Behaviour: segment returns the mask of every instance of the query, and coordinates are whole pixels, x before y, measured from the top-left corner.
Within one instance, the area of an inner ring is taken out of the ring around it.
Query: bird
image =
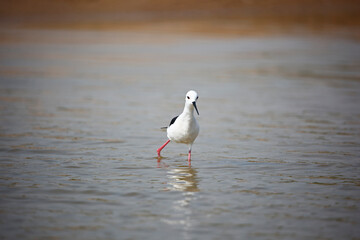
[[[157,150],[159,160],[162,158],[160,154],[163,148],[171,141],[179,143],[187,144],[189,148],[188,155],[188,160],[189,166],[191,163],[191,152],[192,146],[199,133],[200,128],[198,123],[194,115],[194,108],[199,116],[199,112],[196,103],[199,97],[196,91],[191,90],[187,92],[185,99],[185,105],[182,113],[171,120],[169,125],[167,128],[167,136],[168,140],[159,148]]]

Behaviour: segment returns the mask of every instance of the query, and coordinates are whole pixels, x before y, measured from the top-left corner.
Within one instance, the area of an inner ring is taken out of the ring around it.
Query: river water
[[[105,31],[51,30],[1,30],[0,53],[0,239],[360,239],[360,43],[354,40],[329,36],[301,36],[224,37],[214,36]],[[156,149],[166,141],[166,133],[160,128],[169,124],[171,119],[182,111],[186,92],[192,88],[200,95],[198,101],[200,133],[192,149],[192,166],[187,166],[187,145],[171,143],[162,151],[163,158],[158,164]]]

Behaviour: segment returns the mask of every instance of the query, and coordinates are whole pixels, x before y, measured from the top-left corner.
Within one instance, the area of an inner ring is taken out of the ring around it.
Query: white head
[[[198,98],[198,95],[196,91],[192,90],[191,90],[187,92],[185,100],[186,102],[186,104],[193,105],[198,115],[199,115],[198,108],[197,110],[196,102]]]

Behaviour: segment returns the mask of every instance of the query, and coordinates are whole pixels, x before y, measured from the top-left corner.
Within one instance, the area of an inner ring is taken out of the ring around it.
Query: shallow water
[[[360,158],[360,44],[352,40],[329,37],[272,37],[212,38],[208,36],[172,35],[149,33],[25,30],[2,30],[0,46],[0,185],[0,239],[169,239],[234,239],[360,239]],[[187,166],[187,146],[171,143],[162,151],[163,159],[157,164],[156,149],[166,141],[166,133],[159,128],[167,125],[171,119],[182,111],[186,91],[192,89],[199,91],[200,133],[193,147],[192,166]]]

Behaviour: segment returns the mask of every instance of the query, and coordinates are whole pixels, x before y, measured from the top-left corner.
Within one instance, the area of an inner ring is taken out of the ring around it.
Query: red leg
[[[188,155],[188,160],[190,166],[191,163],[191,150],[190,148]]]
[[[167,142],[162,145],[158,150],[157,148],[158,157],[160,157],[160,153],[163,148],[171,141],[169,139]]]

